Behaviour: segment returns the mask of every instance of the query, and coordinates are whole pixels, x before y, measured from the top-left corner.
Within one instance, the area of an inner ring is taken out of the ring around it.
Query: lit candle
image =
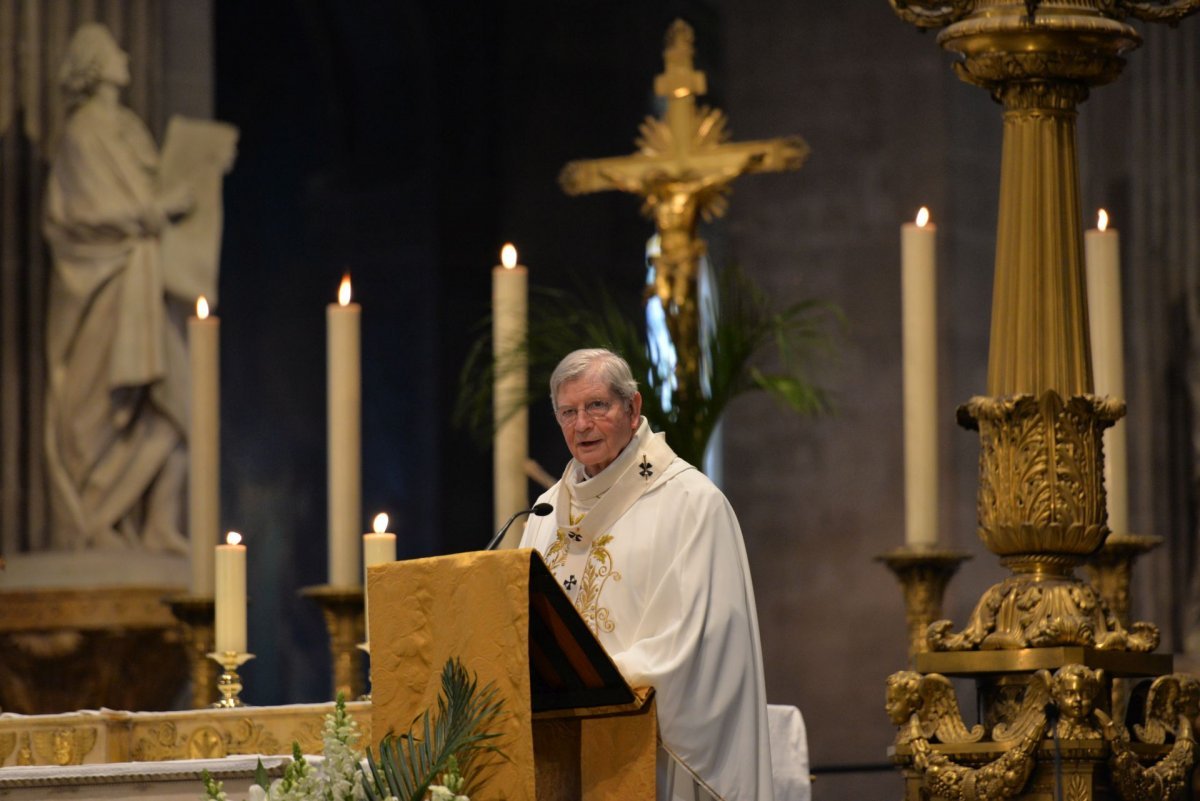
[[[206,298],[202,295],[196,303],[196,315],[187,321],[191,391],[189,440],[188,517],[191,564],[191,595],[211,598],[214,591],[213,564],[213,549],[219,540],[220,520],[219,470],[219,399],[219,318],[210,314]]]
[[[1085,232],[1085,254],[1089,321],[1095,395],[1125,399],[1123,360],[1123,323],[1118,231],[1108,227],[1108,215],[1102,208],[1098,214],[1097,228]],[[1126,429],[1124,418],[1104,433],[1105,470],[1107,498],[1108,526],[1113,533],[1129,534]]]
[[[527,392],[527,362],[524,347],[527,323],[527,269],[517,263],[517,253],[513,244],[506,244],[501,251],[501,265],[494,268],[492,274],[493,357],[496,368],[494,383],[494,421],[496,425],[494,444],[494,515],[496,531],[516,512],[528,506],[528,487],[525,469],[528,446],[528,414],[523,402]],[[500,547],[510,547],[520,540],[522,526],[519,522],[511,528]]]
[[[930,223],[928,210],[922,206],[915,222],[902,225],[903,405],[904,413],[905,487],[905,544],[911,547],[935,547],[938,541],[937,336],[936,297],[936,226]]]
[[[339,287],[338,302],[327,307],[328,504],[329,550],[328,580],[331,585],[341,587],[357,587],[361,579],[359,556],[359,538],[361,514],[361,398],[360,305],[351,302],[350,276],[346,273]]]
[[[231,531],[226,538],[226,544],[215,546],[215,652],[246,653],[246,548],[241,542],[241,534]]]
[[[367,570],[372,566],[395,561],[396,557],[396,535],[386,531],[389,519],[386,513],[380,513],[373,519],[373,533],[368,533],[363,535],[364,586],[368,588],[368,592],[365,597],[365,628],[369,642],[369,613],[370,607],[369,586],[366,580]]]

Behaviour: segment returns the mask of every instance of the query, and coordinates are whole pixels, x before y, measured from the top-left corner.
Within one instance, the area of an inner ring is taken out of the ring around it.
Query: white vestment
[[[760,642],[753,590],[739,524],[728,501],[706,476],[671,452],[661,434],[652,434],[644,417],[634,438],[613,464],[589,480],[576,460],[569,464],[562,480],[537,500],[555,505],[555,516],[530,518],[520,546],[537,548],[630,685],[655,687],[662,748],[659,755],[659,797],[694,798],[693,780],[710,794],[726,801],[773,801],[766,700]]]

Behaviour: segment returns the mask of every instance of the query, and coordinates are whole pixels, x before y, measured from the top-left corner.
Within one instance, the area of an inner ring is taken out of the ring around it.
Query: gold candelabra
[[[363,695],[363,651],[359,646],[364,640],[364,593],[362,587],[338,587],[330,585],[319,585],[302,589],[301,595],[315,601],[322,610],[329,636],[332,667],[332,698],[341,693],[348,699],[356,699]]]
[[[188,666],[191,688],[191,706],[195,709],[206,708],[215,701],[215,673],[209,657],[214,648],[214,601],[213,597],[181,596],[170,599],[168,603],[174,616],[181,624],[187,649]]]
[[[1170,675],[1171,657],[1153,653],[1160,636],[1154,624],[1120,619],[1105,596],[1073,573],[1107,539],[1102,432],[1125,413],[1123,400],[1094,396],[1087,323],[1076,149],[1076,111],[1093,87],[1114,81],[1141,38],[1126,18],[1175,22],[1200,8],[1200,0],[888,0],[900,18],[921,28],[939,29],[938,44],[959,57],[953,68],[962,80],[986,89],[1003,107],[1003,145],[987,393],[959,408],[959,424],[980,434],[979,536],[1013,574],[984,592],[964,629],[955,633],[949,619],[931,623],[914,671],[898,671],[888,681],[888,714],[899,729],[892,754],[906,776],[906,798],[999,799],[1056,797],[1148,801],[1171,798],[1187,784],[1196,754],[1190,723],[1195,718],[1194,681]],[[1148,704],[1133,748],[1122,720],[1111,717],[1111,679],[1155,676],[1159,702]],[[963,723],[954,691],[944,674],[975,678],[982,724],[969,730]]]

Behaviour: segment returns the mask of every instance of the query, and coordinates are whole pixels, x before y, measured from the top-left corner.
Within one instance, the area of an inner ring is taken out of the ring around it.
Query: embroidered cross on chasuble
[[[602,593],[609,582],[620,582],[621,576],[608,547],[613,538],[611,528],[641,496],[666,478],[666,471],[654,469],[654,465],[669,465],[676,457],[666,442],[664,435],[651,433],[644,420],[632,441],[610,466],[598,475],[584,481],[573,480],[580,466],[574,460],[566,467],[554,504],[556,511],[556,540],[545,552],[546,563],[593,632],[611,632],[616,624],[601,601]]]

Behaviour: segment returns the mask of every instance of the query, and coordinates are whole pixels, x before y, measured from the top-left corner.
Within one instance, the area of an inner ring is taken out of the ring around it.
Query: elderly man
[[[753,592],[739,524],[726,498],[702,473],[676,455],[640,414],[642,400],[627,362],[605,349],[573,351],[560,362],[549,381],[554,410],[572,457],[560,481],[538,500],[553,504],[556,518],[532,518],[521,543],[537,549],[631,686],[655,687],[660,727],[659,796],[693,799],[697,788],[715,798],[730,801],[773,801],[761,650]]]

